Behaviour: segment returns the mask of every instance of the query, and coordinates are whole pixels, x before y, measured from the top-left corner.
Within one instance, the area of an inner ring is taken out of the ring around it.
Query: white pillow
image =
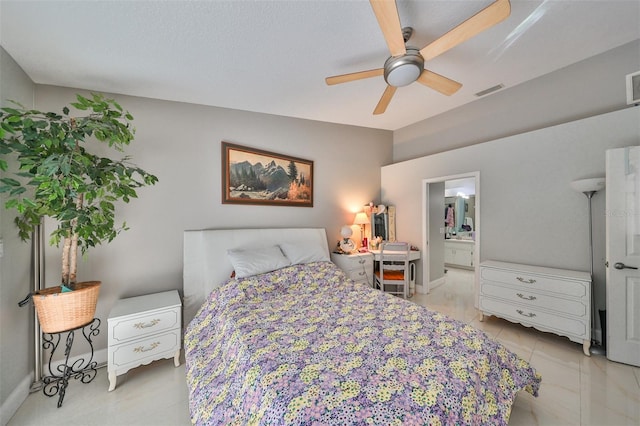
[[[286,242],[280,243],[280,247],[292,265],[323,261],[330,261],[330,259],[324,248],[320,245],[316,245],[298,242]]]
[[[283,268],[291,265],[290,261],[283,254],[281,250],[278,246],[265,247],[246,249],[233,249],[227,251],[228,257],[234,268],[236,277],[241,278],[268,272]]]

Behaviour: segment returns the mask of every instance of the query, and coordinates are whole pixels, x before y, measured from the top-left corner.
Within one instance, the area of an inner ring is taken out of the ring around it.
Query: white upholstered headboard
[[[321,228],[263,228],[261,229],[222,229],[190,230],[184,232],[183,267],[184,324],[187,325],[195,315],[197,311],[213,289],[217,288],[230,277],[233,268],[227,256],[228,249],[267,247],[282,243],[301,243],[322,247],[329,258],[329,253],[325,229]]]

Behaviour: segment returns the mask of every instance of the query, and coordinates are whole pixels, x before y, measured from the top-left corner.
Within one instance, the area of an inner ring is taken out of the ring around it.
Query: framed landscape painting
[[[309,207],[313,207],[313,161],[303,159],[224,142],[222,142],[222,204],[231,204],[275,205]]]

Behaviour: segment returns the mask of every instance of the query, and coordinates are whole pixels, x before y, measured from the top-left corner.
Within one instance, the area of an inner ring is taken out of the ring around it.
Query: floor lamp
[[[605,187],[605,178],[591,178],[589,179],[582,179],[571,182],[572,188],[582,193],[588,198],[589,218],[589,233],[590,257],[591,293],[591,329],[593,334],[595,327],[595,285],[593,275],[594,258],[593,251],[593,234],[592,229],[593,225],[592,216],[592,198],[597,191]],[[591,348],[591,353],[600,354],[605,354],[604,345],[597,345],[595,340],[590,335],[592,343]],[[603,336],[606,330],[601,330],[601,335]]]

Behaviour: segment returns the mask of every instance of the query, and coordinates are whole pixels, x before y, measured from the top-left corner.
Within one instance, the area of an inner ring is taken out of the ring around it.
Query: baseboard
[[[30,392],[30,388],[33,378],[33,374],[32,372],[24,378],[20,382],[9,395],[7,399],[2,404],[0,408],[0,424],[3,426],[7,425],[9,421],[15,414],[24,401],[28,396]]]
[[[446,276],[443,276],[429,283],[429,288],[432,290],[436,288],[441,285],[443,285],[446,281]]]

